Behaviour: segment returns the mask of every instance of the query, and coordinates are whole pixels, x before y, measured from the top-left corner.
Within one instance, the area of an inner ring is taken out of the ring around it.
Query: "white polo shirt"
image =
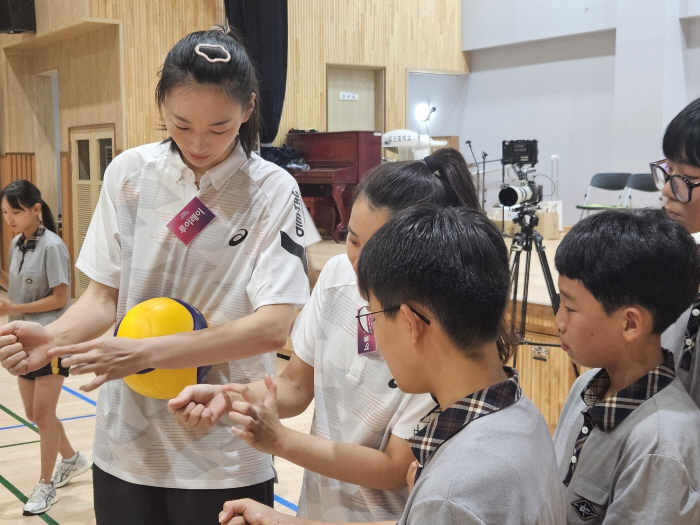
[[[410,438],[421,418],[436,406],[429,394],[410,395],[390,386],[393,377],[380,351],[358,355],[358,325],[356,317],[359,309],[368,304],[359,294],[356,276],[346,255],[338,255],[330,260],[323,268],[310,300],[297,319],[291,336],[295,354],[306,363],[314,367],[314,385],[315,407],[311,433],[335,441],[361,445],[384,451],[392,433],[402,439]],[[408,490],[382,491],[343,482],[306,470],[300,498],[298,515],[308,519],[339,522],[362,522],[400,519],[408,496]]]
[[[156,143],[129,150],[116,157],[106,171],[103,188],[76,266],[91,279],[119,290],[116,322],[134,305],[151,298],[162,296],[183,300],[197,307],[213,326],[244,317],[263,305],[278,304],[303,305],[308,297],[308,280],[305,274],[303,207],[296,182],[287,172],[253,154],[249,160],[239,144],[227,159],[204,175],[197,191],[194,175],[168,143]],[[254,450],[230,432],[230,419],[224,418],[204,436],[183,429],[167,411],[167,401],[147,398],[133,392],[121,379],[102,385],[98,399],[93,462],[102,470],[131,483],[172,488],[211,489],[247,486],[273,478],[272,457]],[[214,365],[205,382],[215,384],[252,382],[275,372],[275,353]],[[165,226],[195,195],[217,216],[187,247]]]

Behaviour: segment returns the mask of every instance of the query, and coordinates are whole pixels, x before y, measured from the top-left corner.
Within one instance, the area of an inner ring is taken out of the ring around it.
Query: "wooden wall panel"
[[[120,140],[124,133],[121,104],[122,98],[120,70],[120,27],[116,24],[93,32],[63,41],[37,53],[34,60],[33,71],[39,73],[49,70],[58,69],[61,140],[60,151],[67,151],[69,147],[68,128],[111,123],[115,123],[116,147],[121,147]]]
[[[116,147],[122,148],[124,128],[122,113],[122,99],[120,53],[120,26],[115,24],[93,32],[65,40],[34,51],[0,50],[5,58],[6,96],[1,151],[30,151],[36,154],[37,170],[37,184],[50,207],[56,214],[58,201],[57,188],[56,151],[68,151],[68,128],[96,124],[116,124]],[[40,74],[53,70],[58,70],[61,145],[54,145],[54,120],[51,78]]]
[[[352,131],[356,130],[369,131],[383,131],[384,102],[383,81],[383,70],[378,71],[370,68],[344,67],[337,67],[329,66],[327,70],[327,121],[327,131]],[[359,95],[359,100],[340,100],[339,96],[341,91],[353,93]]]
[[[462,73],[468,71],[461,47],[461,2],[457,0],[436,0],[428,2],[420,0],[358,0],[351,2],[340,0],[292,0],[289,4],[289,56],[286,99],[276,144],[284,142],[288,128],[314,128],[320,131],[326,131],[326,64],[386,67],[385,85],[386,111],[385,130],[406,127],[407,73],[410,69]]]
[[[224,9],[222,0],[170,0],[166,1],[121,0],[91,0],[91,16],[95,18],[120,20],[123,32],[124,96],[124,111],[126,124],[125,143],[121,143],[117,134],[117,148],[124,149],[161,140],[167,135],[159,129],[161,121],[154,99],[158,71],[171,47],[186,34],[198,30],[205,30],[215,24],[225,22]]]
[[[90,7],[89,0],[35,0],[35,10],[37,29],[37,37],[46,32],[72,24],[79,20],[90,16]]]

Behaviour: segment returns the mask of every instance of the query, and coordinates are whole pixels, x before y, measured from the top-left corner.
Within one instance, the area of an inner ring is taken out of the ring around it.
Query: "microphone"
[[[477,173],[477,180],[479,180],[480,171],[479,169],[479,165],[472,148],[471,144],[471,140],[467,140],[466,143],[468,146],[472,154],[473,160],[474,158],[474,163],[476,167]]]

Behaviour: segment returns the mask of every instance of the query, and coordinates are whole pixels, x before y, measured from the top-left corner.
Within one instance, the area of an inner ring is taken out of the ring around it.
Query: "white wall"
[[[420,123],[415,116],[415,107],[420,103],[426,103],[436,109],[427,123],[430,136],[459,136],[463,130],[463,124],[466,107],[468,75],[460,75],[409,73],[408,85],[407,121],[409,129],[418,132]],[[424,125],[421,133],[426,133]]]
[[[461,140],[471,139],[478,157],[483,149],[491,159],[500,157],[501,141],[505,139],[539,139],[539,172],[549,173],[551,154],[560,155],[560,197],[565,203],[564,222],[571,225],[578,217],[574,206],[582,200],[591,174],[602,171],[647,171],[649,162],[661,157],[661,141],[666,124],[690,101],[700,96],[700,0],[462,0],[462,33],[463,49],[470,52],[470,74],[465,84],[466,93]],[[491,191],[487,205],[495,202],[496,180],[486,185]],[[636,197],[636,206],[645,200]]]
[[[559,154],[559,196],[564,202],[564,224],[573,224],[579,217],[574,205],[582,202],[591,177],[596,172],[611,171],[612,153],[607,146],[613,138],[614,73],[614,32],[609,31],[472,52],[466,109],[462,134],[465,140],[471,139],[478,156],[482,150],[490,154],[487,159],[500,159],[503,139],[537,139],[539,143],[538,173],[550,175],[552,154]],[[496,203],[500,173],[487,173],[487,207]],[[539,179],[547,194],[551,187],[547,179]]]
[[[616,8],[617,0],[462,0],[462,48],[469,51],[486,48],[597,31],[615,29],[617,15]]]

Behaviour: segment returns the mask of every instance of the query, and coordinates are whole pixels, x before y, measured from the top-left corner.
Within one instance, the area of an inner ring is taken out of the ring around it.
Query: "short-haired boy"
[[[420,206],[401,212],[379,229],[363,248],[358,266],[358,283],[363,296],[367,298],[376,342],[400,389],[408,393],[431,393],[440,405],[422,420],[422,428],[409,440],[419,464],[416,481],[399,524],[421,525],[518,524],[560,525],[566,519],[552,444],[546,423],[533,403],[521,391],[516,370],[502,365],[497,345],[509,284],[508,252],[497,228],[479,212],[462,208],[443,208]],[[219,519],[223,523],[245,523],[308,524],[316,522],[285,516],[249,500],[227,502]],[[245,427],[247,438],[265,429]]]
[[[700,160],[700,98],[687,105],[669,124],[663,138],[663,152],[666,158],[651,164],[651,170],[659,186],[663,186],[662,194],[665,198],[664,208],[669,217],[682,225],[696,238],[697,243],[700,239]],[[691,306],[662,334],[661,344],[675,355],[676,372],[681,382],[695,402],[700,408],[700,357],[697,351],[700,322],[700,295],[698,295]]]
[[[554,438],[560,478],[565,486],[567,524],[700,524],[700,411],[676,376],[673,355],[661,347],[660,335],[696,297],[700,278],[698,255],[693,239],[681,225],[669,219],[662,210],[606,211],[578,222],[562,241],[555,256],[561,302],[555,321],[561,337],[562,347],[576,364],[593,368],[576,380],[565,403]]]

